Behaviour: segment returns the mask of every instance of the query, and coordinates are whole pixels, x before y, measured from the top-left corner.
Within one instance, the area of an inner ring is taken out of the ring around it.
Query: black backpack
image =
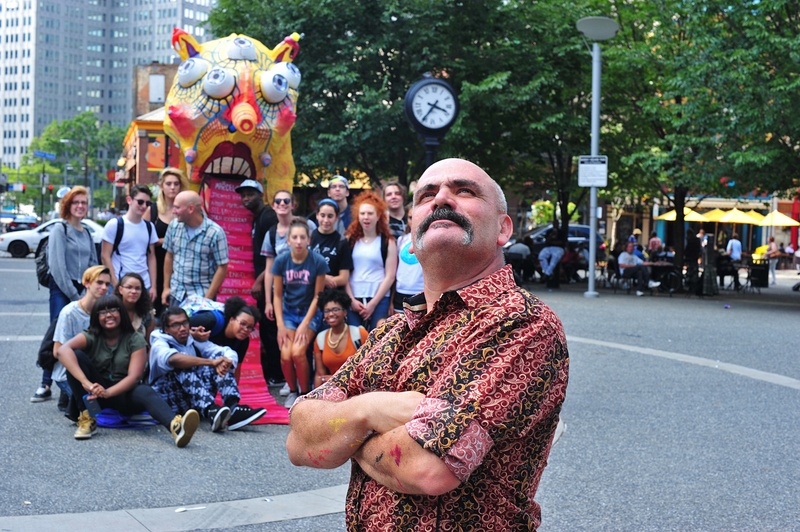
[[[119,254],[119,246],[121,242],[124,232],[124,222],[123,217],[119,216],[116,218],[117,222],[117,228],[112,250],[112,254],[115,253]],[[146,224],[148,235],[146,250],[146,255],[149,255],[150,251],[150,241],[152,233],[152,227],[151,222],[145,221],[147,220],[143,220]]]
[[[51,278],[48,262],[47,252],[48,248],[49,234],[40,240],[35,253],[35,263],[37,279],[40,286],[49,287],[49,282]],[[62,222],[59,224],[52,224],[55,225],[61,225],[66,235],[66,222]]]

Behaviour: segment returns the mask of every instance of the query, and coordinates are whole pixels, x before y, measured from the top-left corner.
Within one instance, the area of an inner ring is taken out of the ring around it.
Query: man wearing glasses
[[[188,315],[181,307],[170,306],[161,315],[161,329],[151,332],[150,369],[149,381],[154,390],[160,394],[176,413],[182,414],[193,408],[210,421],[212,433],[242,428],[265,415],[267,409],[253,409],[248,406],[239,404],[240,395],[234,374],[238,359],[237,353],[229,347],[217,345],[209,341],[198,342],[193,339]],[[216,404],[215,400],[218,390],[222,398],[223,406]]]
[[[104,230],[101,254],[102,264],[111,271],[112,283],[115,287],[119,279],[127,273],[138,273],[143,279],[152,301],[156,296],[156,262],[154,246],[159,239],[151,223],[142,217],[152,204],[152,193],[146,185],[137,184],[132,186],[127,198],[128,210],[125,215],[110,220],[106,225]]]

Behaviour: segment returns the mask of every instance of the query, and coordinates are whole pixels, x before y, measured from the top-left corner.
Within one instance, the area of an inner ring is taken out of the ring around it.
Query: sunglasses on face
[[[152,203],[152,201],[151,200],[135,199],[139,206],[146,205],[149,207]]]
[[[276,198],[275,197],[274,202],[277,205],[281,205],[279,204],[283,203],[287,205],[290,205],[292,201],[291,198]]]

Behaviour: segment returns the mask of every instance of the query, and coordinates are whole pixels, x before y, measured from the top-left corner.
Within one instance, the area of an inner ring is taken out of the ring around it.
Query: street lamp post
[[[601,91],[601,51],[598,41],[604,41],[613,38],[619,30],[619,26],[616,21],[607,17],[586,17],[579,20],[576,24],[577,29],[588,39],[592,41],[592,97],[591,120],[591,156],[595,157],[599,156],[600,107]],[[597,210],[597,186],[590,186],[590,225],[588,287],[584,295],[586,298],[595,297],[599,295],[595,288],[596,274]]]

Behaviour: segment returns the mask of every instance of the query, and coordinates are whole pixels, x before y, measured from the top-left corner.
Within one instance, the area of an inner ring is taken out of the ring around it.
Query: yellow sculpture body
[[[165,132],[179,145],[187,166],[187,173],[193,183],[199,184],[208,178],[227,179],[237,184],[245,179],[254,179],[266,185],[266,198],[271,199],[278,189],[292,190],[295,168],[292,155],[290,133],[296,118],[295,111],[301,74],[292,62],[299,51],[299,35],[294,33],[272,49],[249,37],[236,34],[201,44],[183,30],[175,28],[171,42],[182,61],[166,102]]]

